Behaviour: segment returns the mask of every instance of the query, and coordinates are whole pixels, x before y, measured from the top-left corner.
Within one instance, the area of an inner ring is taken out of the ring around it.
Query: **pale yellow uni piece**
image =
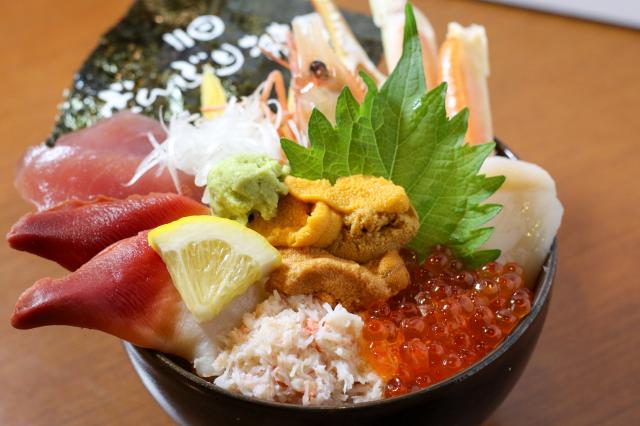
[[[329,246],[338,236],[342,227],[343,221],[341,215],[335,212],[326,204],[318,201],[315,205],[307,221],[306,225],[291,236],[290,247],[314,247],[323,248]]]
[[[321,202],[311,205],[288,195],[280,200],[276,217],[270,220],[265,220],[261,217],[256,217],[249,226],[262,235],[273,245],[277,247],[312,247],[323,248],[329,246],[339,235],[343,222],[342,216],[334,211],[326,204]]]

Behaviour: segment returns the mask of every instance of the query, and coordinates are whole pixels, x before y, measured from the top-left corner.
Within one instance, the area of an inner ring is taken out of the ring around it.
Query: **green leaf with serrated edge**
[[[313,149],[307,149],[288,139],[282,139],[281,144],[282,148],[285,152],[292,169],[295,167],[295,172],[291,171],[293,175],[302,177],[303,176],[308,179],[320,179],[324,178],[324,173],[322,169],[324,154],[324,150],[314,145]]]
[[[369,76],[360,74],[368,88],[364,101],[360,105],[346,87],[337,99],[335,128],[317,109],[312,113],[309,124],[310,150],[287,140],[282,140],[282,147],[289,161],[293,175],[309,179],[327,179],[334,183],[338,177],[360,174],[384,177],[404,187],[419,216],[420,225],[417,235],[410,244],[423,257],[436,244],[448,245],[470,267],[496,260],[500,250],[475,251],[491,237],[493,228],[482,226],[500,212],[502,206],[495,204],[480,204],[498,189],[504,181],[503,176],[487,177],[478,174],[480,167],[496,146],[494,142],[473,146],[463,144],[467,129],[468,113],[466,109],[449,119],[445,107],[446,83],[426,92],[420,44],[412,9],[407,4],[403,54],[397,66],[379,91]]]
[[[500,256],[500,250],[494,249],[490,250],[484,250],[478,251],[467,257],[463,259],[464,263],[471,268],[477,268],[488,263],[493,261]]]

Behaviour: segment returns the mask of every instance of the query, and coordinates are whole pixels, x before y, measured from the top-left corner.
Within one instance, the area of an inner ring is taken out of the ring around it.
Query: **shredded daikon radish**
[[[206,186],[209,171],[216,164],[236,154],[246,153],[267,155],[277,160],[282,160],[279,135],[277,130],[282,120],[281,107],[277,101],[271,98],[266,105],[260,98],[264,83],[251,95],[239,101],[235,98],[230,99],[222,114],[212,119],[203,119],[197,114],[186,114],[174,115],[165,129],[168,137],[160,144],[152,135],[148,135],[149,141],[154,148],[141,162],[132,178],[126,185],[131,185],[156,166],[159,174],[166,167],[169,171],[178,192],[180,188],[177,172],[181,171],[193,176],[196,186]],[[209,191],[204,191],[202,202],[209,203]],[[275,114],[270,111],[268,105],[272,105],[276,110]]]

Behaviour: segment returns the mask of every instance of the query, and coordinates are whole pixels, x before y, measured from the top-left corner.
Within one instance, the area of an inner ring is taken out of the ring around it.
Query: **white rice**
[[[285,297],[275,292],[272,296],[258,306],[255,312],[244,316],[242,325],[229,333],[224,350],[215,361],[213,367],[219,377],[215,378],[215,384],[228,390],[265,400],[306,405],[334,405],[349,402],[363,402],[382,398],[382,380],[360,356],[358,341],[363,324],[361,317],[350,313],[339,304],[334,308],[308,295]]]

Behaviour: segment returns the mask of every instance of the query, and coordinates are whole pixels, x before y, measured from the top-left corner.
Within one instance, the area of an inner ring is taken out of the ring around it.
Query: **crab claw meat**
[[[524,268],[525,280],[528,285],[534,284],[560,225],[563,213],[563,207],[557,197],[555,183],[547,171],[536,165],[522,161],[507,159],[503,157],[489,157],[484,163],[480,172],[489,176],[504,175],[506,179],[502,187],[486,201],[503,205],[503,209],[487,226],[494,226],[494,232],[483,248],[501,250],[500,262],[516,262]]]
[[[101,197],[96,200],[86,202],[74,200],[65,202],[50,209],[25,215],[13,226],[7,236],[7,240],[12,248],[32,253],[47,259],[52,260],[69,270],[75,270],[81,266],[105,248],[118,241],[133,236],[138,233],[189,215],[203,215],[209,212],[206,206],[192,199],[176,194],[155,194],[143,195],[134,195],[124,199],[116,199]]]

